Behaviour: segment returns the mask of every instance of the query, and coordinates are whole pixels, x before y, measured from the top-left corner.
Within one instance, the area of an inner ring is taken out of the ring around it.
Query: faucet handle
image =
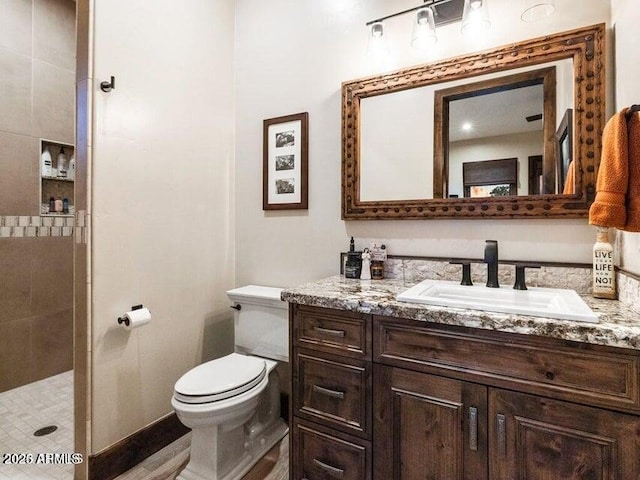
[[[450,261],[450,264],[458,265],[462,265],[462,276],[461,285],[469,286],[473,285],[471,278],[470,265],[471,265],[470,261],[462,260],[460,261]]]
[[[513,288],[517,290],[527,290],[525,278],[525,268],[540,268],[540,265],[529,263],[516,263],[515,268],[516,272],[516,276],[515,281]]]

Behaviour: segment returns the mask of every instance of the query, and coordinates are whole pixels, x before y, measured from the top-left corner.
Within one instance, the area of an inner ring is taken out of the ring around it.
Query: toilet
[[[287,425],[280,416],[280,384],[276,367],[279,361],[288,362],[288,305],[280,299],[281,288],[250,285],[228,291],[227,295],[234,303],[235,352],[200,365],[187,372],[176,382],[171,403],[180,421],[192,430],[190,461],[176,480],[239,480],[272,447],[288,432]]]

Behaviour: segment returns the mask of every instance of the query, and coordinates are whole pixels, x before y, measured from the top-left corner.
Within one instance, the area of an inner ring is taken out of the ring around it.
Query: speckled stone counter
[[[334,276],[322,280],[283,290],[282,299],[290,303],[352,311],[371,314],[405,318],[444,324],[555,338],[579,342],[640,350],[640,316],[627,305],[615,300],[599,300],[587,295],[581,295],[583,299],[599,317],[599,322],[595,324],[513,314],[509,314],[399,302],[395,300],[396,295],[417,283],[397,279],[374,281],[346,279],[340,276]]]

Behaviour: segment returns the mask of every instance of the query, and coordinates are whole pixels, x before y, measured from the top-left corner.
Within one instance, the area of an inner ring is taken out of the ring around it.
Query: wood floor
[[[147,459],[132,469],[119,476],[114,480],[174,480],[186,465],[189,459],[190,434],[187,434]],[[288,470],[289,460],[289,436],[287,435],[277,444],[244,476],[242,480],[288,480],[289,476]]]

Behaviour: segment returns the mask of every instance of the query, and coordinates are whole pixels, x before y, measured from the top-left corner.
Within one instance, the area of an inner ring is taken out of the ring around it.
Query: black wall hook
[[[104,92],[109,92],[114,89],[115,89],[115,77],[111,75],[111,79],[110,82],[104,81],[100,83],[100,89]]]

